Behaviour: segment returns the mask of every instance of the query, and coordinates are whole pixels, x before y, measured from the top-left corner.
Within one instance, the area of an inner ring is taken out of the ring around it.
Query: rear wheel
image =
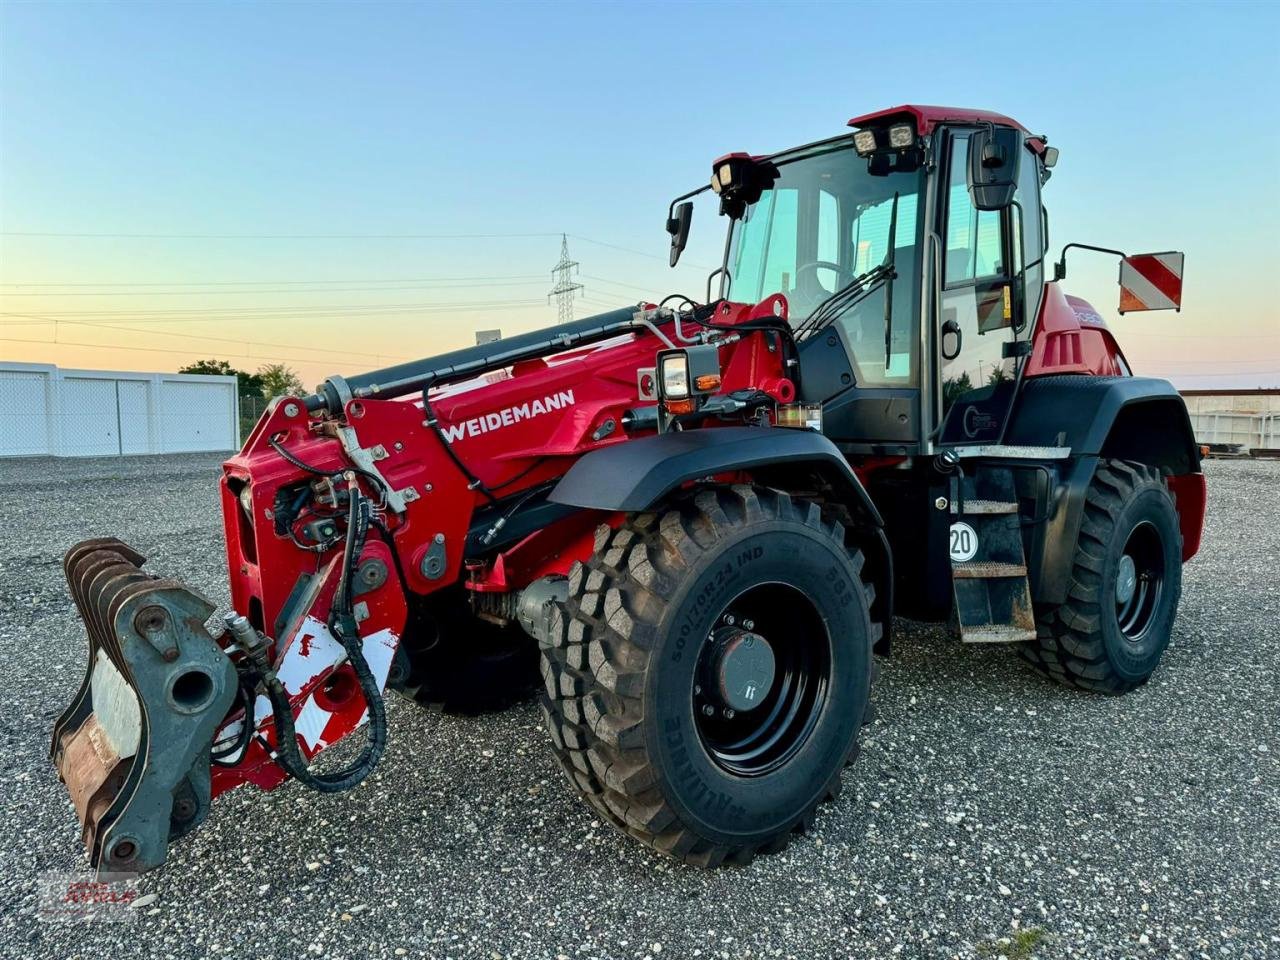
[[[813,822],[816,806],[839,791],[841,769],[857,752],[857,735],[868,703],[873,628],[868,614],[874,591],[861,581],[862,554],[846,549],[842,527],[823,520],[818,506],[772,490],[736,487],[705,490],[663,512],[632,516],[618,529],[600,528],[593,557],[570,573],[569,596],[543,649],[544,709],[556,756],[577,789],[609,822],[653,847],[693,864],[749,861],[756,853],[777,850]]]
[[[1181,536],[1175,504],[1159,472],[1150,466],[1111,459],[1100,464],[1086,497],[1085,511],[1073,561],[1067,599],[1061,606],[1037,610],[1038,639],[1023,645],[1023,655],[1040,672],[1067,685],[1103,693],[1124,693],[1146,682],[1158,664],[1170,638],[1181,589]]]

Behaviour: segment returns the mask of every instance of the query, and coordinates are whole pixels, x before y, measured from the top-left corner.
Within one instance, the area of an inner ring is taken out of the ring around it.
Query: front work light
[[[714,192],[719,194],[732,185],[733,181],[733,172],[731,164],[723,163],[714,172],[711,182],[711,186]]]
[[[853,138],[856,153],[862,157],[868,156],[875,151],[877,144],[877,138],[874,130],[868,129],[856,131]]]
[[[687,354],[682,350],[665,354],[661,357],[660,368],[662,395],[664,399],[684,399],[689,397],[691,389],[689,374]]]
[[[659,401],[669,415],[693,414],[709,396],[719,391],[722,382],[719,361],[719,347],[714,344],[696,344],[687,347],[660,351],[656,360]]]
[[[888,128],[889,145],[895,149],[904,149],[913,145],[915,141],[915,129],[910,123],[899,123]]]
[[[736,220],[745,213],[746,207],[758,201],[763,192],[771,188],[778,175],[777,167],[768,158],[754,157],[745,153],[732,153],[718,159],[712,164],[711,188],[721,199],[721,212]]]

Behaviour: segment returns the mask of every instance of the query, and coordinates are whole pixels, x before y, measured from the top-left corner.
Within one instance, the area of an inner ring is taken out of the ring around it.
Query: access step
[[[981,561],[972,561],[961,563],[953,563],[953,577],[959,579],[989,579],[1022,578],[1027,577],[1027,567],[1022,564]]]
[[[1014,643],[1035,640],[1037,635],[1035,630],[1008,624],[1000,624],[987,623],[968,625],[964,626],[961,633],[963,642],[984,644],[991,643]]]
[[[951,507],[951,514],[960,516],[981,515],[1005,515],[1018,513],[1018,502],[976,499],[978,500],[967,500],[960,504],[952,500]]]

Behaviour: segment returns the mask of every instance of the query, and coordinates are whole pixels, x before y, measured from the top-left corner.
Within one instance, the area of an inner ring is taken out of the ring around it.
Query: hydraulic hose
[[[343,647],[357,680],[368,711],[369,733],[364,749],[353,763],[332,773],[318,774],[309,770],[307,761],[298,747],[291,706],[287,692],[273,671],[263,675],[261,679],[272,708],[277,737],[276,761],[296,780],[322,793],[340,792],[357,786],[374,770],[386,747],[387,733],[385,707],[380,688],[364,657],[352,602],[352,577],[371,522],[371,513],[367,499],[360,494],[353,472],[349,476],[350,504],[347,534],[339,580],[329,621],[330,629]]]

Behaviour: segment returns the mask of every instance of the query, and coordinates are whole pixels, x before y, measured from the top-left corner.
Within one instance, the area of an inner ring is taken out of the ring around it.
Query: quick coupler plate
[[[180,583],[151,576],[139,569],[145,558],[116,538],[86,540],[67,551],[63,566],[72,598],[87,629],[89,652],[86,674],[72,702],[55,723],[50,754],[75,806],[92,866],[101,872],[142,872],[164,863],[169,843],[190,831],[206,817],[210,802],[210,750],[215,731],[237,695],[236,668],[204,626],[215,605]]]

